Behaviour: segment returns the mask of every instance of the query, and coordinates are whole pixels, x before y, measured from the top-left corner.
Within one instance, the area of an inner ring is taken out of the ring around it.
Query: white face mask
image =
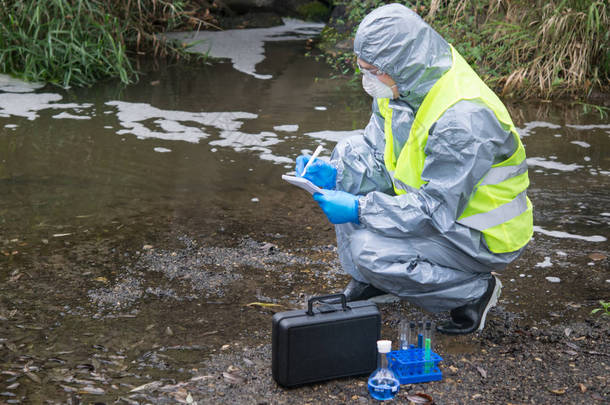
[[[376,98],[387,98],[394,99],[394,94],[392,88],[379,80],[376,76],[365,71],[362,78],[362,84],[363,88],[371,97]]]

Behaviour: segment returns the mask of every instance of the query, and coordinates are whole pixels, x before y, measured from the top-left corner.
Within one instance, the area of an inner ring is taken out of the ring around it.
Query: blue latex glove
[[[309,180],[316,185],[324,189],[335,189],[337,171],[335,167],[320,159],[315,159],[309,167],[303,177]],[[310,158],[310,156],[300,155],[302,156],[297,157],[295,170],[297,176],[301,176],[303,170]]]
[[[342,224],[348,222],[359,224],[358,211],[359,204],[357,196],[343,191],[334,190],[330,190],[323,193],[316,193],[312,196],[318,203],[332,224]]]

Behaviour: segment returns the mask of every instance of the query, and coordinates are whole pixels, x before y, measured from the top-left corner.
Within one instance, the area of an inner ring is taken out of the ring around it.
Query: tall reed
[[[66,0],[13,1],[3,0],[1,15],[0,38],[0,65],[4,71],[29,80],[51,82],[63,85],[88,85],[103,77],[118,76],[124,82],[128,82],[136,74],[126,55],[124,37],[124,28],[118,18],[105,13],[98,3],[81,0],[70,1]]]
[[[342,72],[346,73],[346,67],[353,66],[351,51],[333,48],[332,43],[341,42],[354,35],[356,28],[366,13],[383,4],[397,2],[407,5],[422,16],[442,35],[451,42],[486,81],[499,92],[516,97],[536,97],[547,98],[567,95],[586,96],[596,87],[610,92],[610,16],[608,0],[369,0],[365,1],[349,0],[336,0],[335,3],[345,7],[345,15],[331,20],[331,27],[325,30],[322,45],[330,50],[328,60]]]
[[[159,33],[185,23],[195,24],[199,21],[185,8],[185,1],[145,0],[0,0],[0,71],[29,80],[55,83],[63,86],[76,85],[90,85],[102,78],[117,77],[126,84],[138,77],[129,57],[137,53],[152,52],[158,55],[181,52],[180,48],[173,48],[159,37]]]

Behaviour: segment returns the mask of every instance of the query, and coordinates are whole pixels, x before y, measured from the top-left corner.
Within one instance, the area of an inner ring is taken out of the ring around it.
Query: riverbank
[[[459,51],[486,83],[505,99],[537,98],[545,100],[569,97],[584,100],[588,99],[603,106],[607,103],[607,95],[610,90],[610,39],[607,28],[610,23],[610,16],[607,2],[574,0],[562,1],[504,1],[490,2],[486,0],[420,0],[399,2],[410,7],[421,16]],[[349,1],[338,1],[326,29],[322,32],[320,44],[325,60],[334,66],[338,74],[352,74],[354,67],[352,52],[352,39],[359,23],[366,14],[376,7],[396,1],[376,0],[371,2]]]
[[[371,10],[381,5],[396,1],[376,0],[365,2],[349,0],[322,1],[294,0],[286,2],[274,0],[256,1],[219,1],[191,0],[176,2],[146,0],[125,3],[112,0],[94,0],[74,2],[63,0],[42,8],[37,2],[4,0],[5,7],[0,10],[0,71],[30,80],[56,83],[62,85],[88,85],[108,77],[118,77],[125,83],[137,80],[137,72],[132,63],[134,56],[146,54],[189,60],[188,49],[163,40],[162,32],[176,30],[219,30],[268,27],[282,24],[282,16],[329,22],[318,42],[323,58],[334,67],[337,75],[353,75],[352,38],[361,19]],[[402,0],[452,43],[489,85],[505,99],[537,98],[542,100],[568,98],[607,107],[610,87],[610,36],[606,28],[610,23],[610,15],[607,2],[575,0],[559,1],[536,0],[533,4],[527,0],[489,2],[485,0]]]

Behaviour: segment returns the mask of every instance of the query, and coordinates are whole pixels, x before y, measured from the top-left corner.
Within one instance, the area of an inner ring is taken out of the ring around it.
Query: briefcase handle
[[[317,301],[322,301],[326,299],[335,298],[341,298],[342,310],[345,311],[352,308],[347,307],[347,301],[346,296],[342,293],[333,294],[313,297],[308,300],[308,310],[306,313],[307,315],[312,316],[314,315],[313,308],[313,303]]]

